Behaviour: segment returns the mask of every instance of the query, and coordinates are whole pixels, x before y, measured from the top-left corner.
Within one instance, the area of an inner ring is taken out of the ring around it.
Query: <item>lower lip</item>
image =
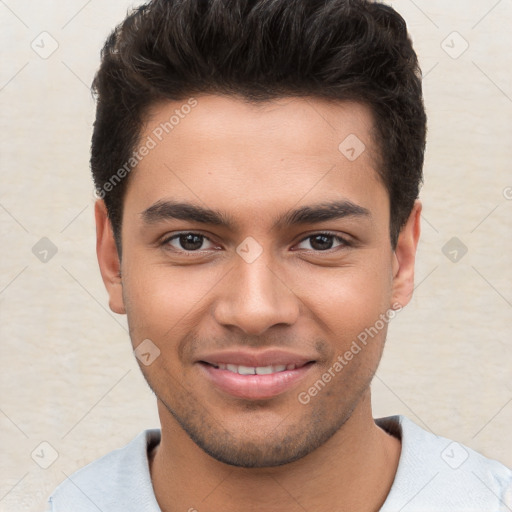
[[[313,364],[309,363],[299,368],[265,375],[242,375],[226,370],[222,370],[206,363],[199,363],[199,365],[205,373],[207,377],[217,388],[230,395],[239,398],[250,400],[263,400],[272,398],[281,394],[293,388],[310,370]]]

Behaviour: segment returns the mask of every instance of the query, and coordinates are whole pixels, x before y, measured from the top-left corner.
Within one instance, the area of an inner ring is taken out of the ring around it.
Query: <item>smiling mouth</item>
[[[215,389],[225,395],[244,400],[269,400],[295,388],[307,376],[314,365],[316,361],[309,361],[297,363],[281,364],[274,364],[263,366],[252,366],[240,365],[229,363],[214,362],[198,361],[202,374]]]
[[[263,366],[248,366],[225,363],[209,363],[205,361],[201,361],[201,363],[211,366],[217,369],[224,370],[241,375],[266,375],[284,372],[294,370],[301,368],[309,364],[315,363],[311,361],[303,364],[273,365]]]

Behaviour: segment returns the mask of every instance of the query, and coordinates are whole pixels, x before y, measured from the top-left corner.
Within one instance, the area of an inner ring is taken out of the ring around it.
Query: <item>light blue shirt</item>
[[[401,439],[402,447],[398,468],[391,490],[380,512],[512,512],[512,471],[497,461],[491,460],[465,446],[428,432],[403,416],[393,416],[374,420],[380,427]],[[125,447],[111,452],[74,473],[54,490],[49,499],[47,511],[58,512],[161,512],[154,494],[149,471],[148,450],[160,442],[160,428],[143,431]]]

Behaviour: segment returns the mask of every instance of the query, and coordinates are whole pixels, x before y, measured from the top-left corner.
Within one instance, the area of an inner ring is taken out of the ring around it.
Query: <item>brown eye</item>
[[[311,235],[301,241],[298,247],[304,249],[316,251],[325,251],[342,246],[347,246],[350,244],[342,238],[336,235],[328,233],[319,233],[317,234]],[[305,246],[299,247],[302,245],[308,243],[309,247]]]
[[[334,241],[333,237],[329,235],[325,235],[316,235],[312,237],[310,243],[313,249],[318,250],[327,250],[332,248]]]
[[[174,249],[178,251],[187,252],[192,252],[197,251],[201,249],[207,249],[210,247],[203,247],[204,241],[209,241],[205,236],[197,233],[181,233],[171,237],[164,241],[164,245],[170,245]]]
[[[200,249],[203,243],[203,237],[199,235],[193,234],[185,234],[179,236],[178,240],[179,240],[181,246],[186,250],[196,250]]]

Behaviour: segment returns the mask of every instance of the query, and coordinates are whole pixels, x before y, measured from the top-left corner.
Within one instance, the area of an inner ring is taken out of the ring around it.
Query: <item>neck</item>
[[[378,511],[384,502],[393,482],[400,455],[400,441],[386,433],[375,424],[371,412],[369,391],[358,405],[347,422],[325,444],[301,459],[286,465],[269,468],[243,468],[231,466],[218,461],[204,452],[191,440],[159,402],[159,411],[162,422],[162,439],[150,460],[150,468],[155,494],[162,512],[173,512],[177,510],[196,510],[200,512],[232,512],[239,511],[241,503],[250,503],[254,509],[263,509],[269,512],[294,512],[300,509],[311,510],[365,512]]]

